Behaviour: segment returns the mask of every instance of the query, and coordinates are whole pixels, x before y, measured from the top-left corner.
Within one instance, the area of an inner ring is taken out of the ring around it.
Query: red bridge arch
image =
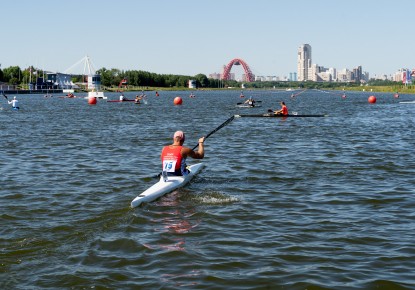
[[[228,65],[224,68],[222,76],[223,81],[224,80],[229,80],[230,78],[230,72],[233,65],[242,65],[246,75],[246,81],[249,82],[254,82],[255,78],[252,72],[246,62],[241,59],[236,58],[232,60],[228,63]]]

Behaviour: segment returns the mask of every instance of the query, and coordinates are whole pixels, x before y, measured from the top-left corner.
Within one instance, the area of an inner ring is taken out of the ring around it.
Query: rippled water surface
[[[349,93],[344,100],[340,94],[309,90],[292,99],[290,91],[245,91],[262,102],[259,108],[237,108],[235,104],[242,101],[238,91],[196,91],[196,98],[189,98],[189,92],[161,92],[159,97],[148,91],[148,104],[110,103],[101,100],[90,106],[85,99],[44,98],[40,95],[19,95],[21,111],[12,111],[4,98],[0,105],[0,289],[314,289],[415,289],[415,179],[414,145],[415,141],[415,104],[398,104],[415,99],[415,95],[403,95],[397,100],[390,94],[376,94],[377,104],[368,104],[369,93]],[[277,107],[280,100],[286,101],[290,111],[300,114],[329,114],[323,118],[237,118],[206,140],[205,168],[190,184],[151,203],[132,209],[129,204],[133,198],[157,181],[154,177],[160,170],[160,151],[163,145],[170,143],[173,132],[178,129],[186,131],[186,145],[193,148],[199,137],[207,134],[235,114],[258,114]],[[175,96],[183,97],[183,106],[173,106]],[[110,99],[118,99],[117,94],[107,94]],[[131,98],[137,93],[126,93]]]

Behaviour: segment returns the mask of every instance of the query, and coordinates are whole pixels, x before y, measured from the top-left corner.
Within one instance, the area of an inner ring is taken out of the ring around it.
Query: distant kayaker
[[[280,115],[288,115],[288,109],[284,102],[282,102],[284,101],[280,102],[281,106],[281,109],[273,112],[275,113],[273,114]]]
[[[243,103],[250,105],[248,106],[250,106],[254,107],[255,105],[254,106],[255,102],[255,101],[252,97],[248,97],[250,98]]]
[[[7,102],[10,104],[12,104],[13,109],[17,109],[18,111],[19,107],[18,102],[19,102],[16,98],[16,96],[14,96],[13,100]]]
[[[175,131],[173,138],[173,144],[163,147],[161,155],[162,166],[163,171],[166,171],[168,175],[174,175],[178,176],[187,175],[188,171],[186,168],[186,158],[190,156],[195,159],[204,159],[204,145],[205,137],[199,138],[198,151],[194,151],[187,147],[183,146],[185,139],[185,135],[183,131]]]
[[[137,95],[136,94],[134,103],[139,104],[140,104],[140,100],[143,99]]]
[[[126,99],[124,95],[122,93],[119,98],[120,101],[125,101]]]

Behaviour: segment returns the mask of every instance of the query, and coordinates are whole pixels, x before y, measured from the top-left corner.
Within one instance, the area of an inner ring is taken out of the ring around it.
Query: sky
[[[415,68],[413,27],[412,21],[415,10],[415,0],[394,1],[390,0],[254,0],[125,0],[121,1],[99,0],[75,0],[67,1],[45,0],[14,0],[1,2],[0,64],[2,69],[16,65],[23,69],[31,65],[48,71],[63,72],[72,67],[72,73],[83,73],[83,65],[73,66],[88,55],[96,69],[141,70],[159,74],[195,75],[201,73],[207,75],[222,72],[224,66],[236,58],[244,60],[255,75],[284,77],[297,70],[297,54],[300,44],[310,44],[312,48],[312,63],[329,68],[352,69],[359,66],[372,77],[376,75],[391,75],[401,68]],[[233,66],[231,72],[242,73],[242,66]]]

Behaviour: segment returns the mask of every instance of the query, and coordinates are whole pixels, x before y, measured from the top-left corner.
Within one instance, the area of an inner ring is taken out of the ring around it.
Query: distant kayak
[[[252,108],[261,107],[261,105],[254,105],[244,104],[240,104],[235,106],[238,106],[236,107],[243,108]]]
[[[252,99],[252,96],[248,101],[244,102],[239,102],[235,105],[238,107],[243,108],[250,108],[261,107],[261,105],[257,103],[262,103],[262,101],[256,101]],[[248,102],[249,101],[251,102]]]
[[[282,115],[270,113],[264,113],[266,114],[262,114],[248,115],[250,114],[244,115],[245,114],[237,115],[233,115],[236,117],[269,117],[280,118],[295,117],[299,118],[308,117],[328,117],[328,115],[299,115],[301,114],[293,115]]]
[[[136,100],[132,99],[134,100],[126,99],[128,100],[107,100],[107,102],[133,102]]]

